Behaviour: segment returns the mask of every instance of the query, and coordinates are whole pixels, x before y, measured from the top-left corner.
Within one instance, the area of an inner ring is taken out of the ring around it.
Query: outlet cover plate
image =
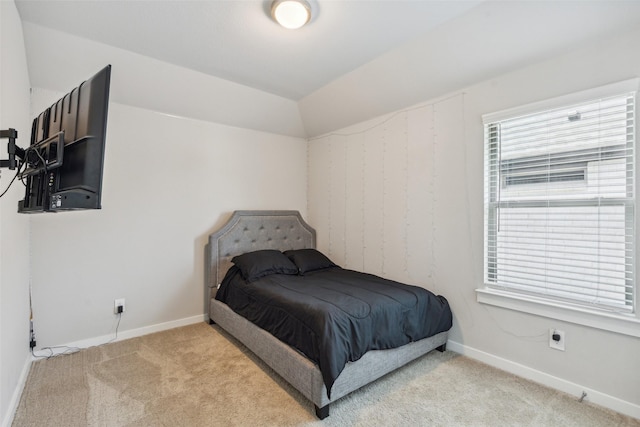
[[[549,346],[554,349],[565,351],[565,332],[561,330],[555,329],[550,329],[549,332]],[[560,336],[560,340],[556,341],[553,338],[554,333]]]
[[[114,302],[114,314],[118,314],[118,307],[121,306],[122,306],[122,313],[126,312],[125,311],[125,299],[123,298],[121,299],[115,299]]]

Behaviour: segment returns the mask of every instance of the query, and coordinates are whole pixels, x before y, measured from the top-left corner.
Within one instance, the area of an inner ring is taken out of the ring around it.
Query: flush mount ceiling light
[[[311,19],[311,9],[308,2],[304,0],[275,0],[272,4],[271,11],[272,17],[282,26],[288,29],[297,29],[305,25]]]

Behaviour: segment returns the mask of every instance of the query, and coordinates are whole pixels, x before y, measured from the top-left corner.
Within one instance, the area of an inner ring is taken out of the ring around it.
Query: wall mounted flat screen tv
[[[89,209],[101,209],[101,200],[111,67],[108,65],[92,77],[82,83],[41,113],[33,120],[30,146],[24,150],[25,169],[19,174],[26,186],[25,197],[18,204],[18,213],[56,212]]]

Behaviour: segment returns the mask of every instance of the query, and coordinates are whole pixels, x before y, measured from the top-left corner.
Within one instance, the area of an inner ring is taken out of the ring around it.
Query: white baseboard
[[[12,425],[15,414],[28,376],[33,359],[29,355],[26,359],[17,384],[13,393],[12,397],[1,425],[3,427],[9,427]]]
[[[71,348],[77,348],[82,349],[101,345],[112,342],[116,342],[149,334],[188,325],[206,321],[208,317],[204,314],[176,320],[124,331],[119,332],[116,339],[113,334],[105,335],[60,345],[50,349],[40,350],[34,351],[36,358],[66,353]]]
[[[469,347],[454,341],[449,340],[447,343],[447,349],[480,361],[494,367],[566,393],[575,396],[577,400],[581,397],[583,392],[587,394],[584,400],[610,409],[617,412],[636,418],[640,419],[640,405],[635,404],[563,379],[500,357]]]

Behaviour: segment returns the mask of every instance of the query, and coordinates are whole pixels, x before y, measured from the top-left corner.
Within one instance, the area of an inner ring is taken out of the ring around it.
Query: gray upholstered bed
[[[236,211],[222,228],[210,235],[205,254],[205,274],[208,291],[209,321],[217,324],[241,342],[315,405],[316,415],[322,419],[329,415],[329,404],[334,401],[427,353],[434,349],[444,350],[449,332],[444,332],[394,349],[369,351],[356,362],[349,362],[336,380],[331,390],[331,399],[328,395],[319,367],[299,352],[234,312],[225,304],[214,299],[219,284],[232,264],[231,260],[234,256],[261,249],[275,249],[283,251],[293,249],[315,248],[316,241],[315,230],[308,225],[297,211],[279,211]]]

